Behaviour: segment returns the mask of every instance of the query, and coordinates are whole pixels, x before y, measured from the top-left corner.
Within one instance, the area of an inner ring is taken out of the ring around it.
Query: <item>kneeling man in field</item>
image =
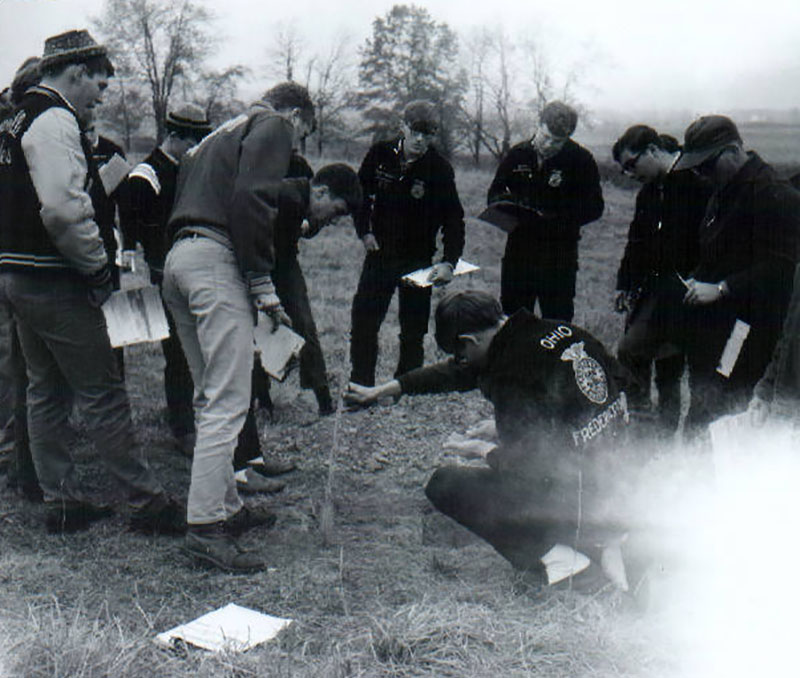
[[[350,404],[366,405],[384,396],[460,391],[478,388],[494,404],[498,444],[486,444],[480,452],[489,467],[447,466],[437,469],[426,486],[426,494],[435,507],[489,542],[515,568],[539,574],[548,585],[584,571],[583,578],[594,580],[601,570],[621,589],[628,589],[619,546],[626,532],[608,515],[606,494],[601,490],[608,450],[627,419],[624,372],[598,341],[586,331],[567,322],[540,319],[524,308],[507,318],[497,300],[485,292],[467,291],[447,295],[436,309],[436,341],[453,358],[412,371],[382,385],[368,388],[351,382],[345,397]]]

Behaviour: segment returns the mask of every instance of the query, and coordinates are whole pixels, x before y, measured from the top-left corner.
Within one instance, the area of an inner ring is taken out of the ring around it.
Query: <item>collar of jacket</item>
[[[37,85],[28,89],[25,94],[27,95],[34,94],[38,94],[57,101],[68,109],[77,119],[77,113],[72,105],[64,96],[61,92],[51,86],[43,85]]]

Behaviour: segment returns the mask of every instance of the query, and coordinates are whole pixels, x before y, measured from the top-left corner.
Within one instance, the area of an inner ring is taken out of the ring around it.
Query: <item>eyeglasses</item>
[[[634,171],[638,162],[642,155],[646,152],[647,148],[645,148],[640,151],[621,164],[621,174],[632,174]]]

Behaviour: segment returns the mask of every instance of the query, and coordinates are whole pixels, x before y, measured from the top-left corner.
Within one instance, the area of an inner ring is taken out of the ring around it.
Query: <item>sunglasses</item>
[[[647,148],[645,148],[640,151],[621,164],[621,174],[632,174],[635,169],[638,162],[641,157],[647,150]]]

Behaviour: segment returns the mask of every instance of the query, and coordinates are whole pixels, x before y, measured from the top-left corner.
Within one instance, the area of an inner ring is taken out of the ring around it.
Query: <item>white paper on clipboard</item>
[[[273,333],[272,328],[272,321],[262,313],[259,313],[258,323],[254,332],[255,342],[261,363],[267,373],[274,378],[281,381],[286,377],[293,358],[297,358],[305,343],[305,340],[288,327],[282,324]]]

